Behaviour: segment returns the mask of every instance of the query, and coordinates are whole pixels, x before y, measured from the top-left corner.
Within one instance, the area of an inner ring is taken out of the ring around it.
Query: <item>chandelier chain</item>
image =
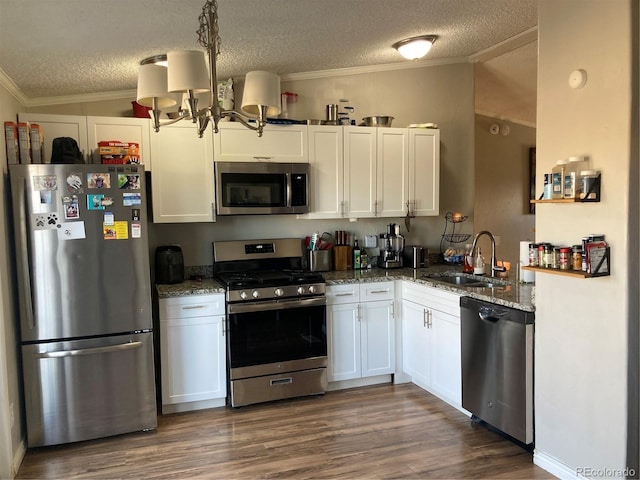
[[[198,41],[200,45],[209,51],[213,51],[216,56],[220,54],[221,39],[219,34],[218,17],[217,11],[218,7],[217,0],[207,0],[199,17]]]

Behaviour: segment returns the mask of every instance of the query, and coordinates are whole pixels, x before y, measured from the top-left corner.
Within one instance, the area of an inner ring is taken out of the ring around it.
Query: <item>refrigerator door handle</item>
[[[140,348],[144,343],[138,341],[134,342],[129,342],[110,346],[89,348],[85,349],[65,350],[34,354],[34,358],[60,358],[72,356],[89,355],[99,354],[120,351],[131,349]]]
[[[19,191],[17,197],[21,199],[18,222],[20,235],[22,239],[18,246],[21,250],[21,259],[22,281],[23,285],[25,313],[27,317],[28,326],[32,329],[35,328],[32,281],[31,274],[32,270],[31,243],[31,237],[28,231],[28,221],[29,223],[28,208],[29,202],[27,197],[28,193],[26,186],[27,179],[22,179],[18,184]]]

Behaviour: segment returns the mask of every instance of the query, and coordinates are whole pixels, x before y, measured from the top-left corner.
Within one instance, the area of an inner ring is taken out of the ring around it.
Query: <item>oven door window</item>
[[[327,355],[326,320],[325,321],[326,305],[307,307],[234,314],[229,315],[229,347],[230,367],[235,368],[308,358]]]
[[[283,207],[287,206],[287,179],[286,175],[280,174],[266,174],[224,173],[221,175],[222,187],[222,203],[224,207]]]

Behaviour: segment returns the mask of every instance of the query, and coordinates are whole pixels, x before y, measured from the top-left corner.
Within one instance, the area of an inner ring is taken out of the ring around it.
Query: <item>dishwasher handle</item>
[[[500,319],[500,318],[496,316],[490,315],[479,310],[478,314],[479,318],[484,321],[488,322],[497,323]]]

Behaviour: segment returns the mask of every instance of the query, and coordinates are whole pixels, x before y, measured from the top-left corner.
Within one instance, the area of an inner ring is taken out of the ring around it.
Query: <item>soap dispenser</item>
[[[477,247],[477,250],[476,255],[474,259],[474,266],[473,273],[476,275],[484,275],[485,273],[485,264],[484,257],[482,256],[480,247]]]

